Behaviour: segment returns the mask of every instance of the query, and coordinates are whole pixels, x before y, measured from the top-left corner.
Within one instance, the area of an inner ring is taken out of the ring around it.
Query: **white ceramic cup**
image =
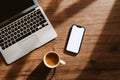
[[[49,68],[57,68],[55,67],[59,66],[60,62],[62,64],[66,64],[65,61],[62,60],[61,61],[60,56],[57,52],[53,51],[51,51],[47,52],[44,56],[43,61],[46,67],[47,66]]]

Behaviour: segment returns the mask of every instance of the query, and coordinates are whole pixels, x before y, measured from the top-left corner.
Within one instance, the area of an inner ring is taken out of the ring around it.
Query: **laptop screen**
[[[18,13],[33,5],[34,5],[34,4],[33,0],[1,0],[0,3],[0,23],[4,21]]]

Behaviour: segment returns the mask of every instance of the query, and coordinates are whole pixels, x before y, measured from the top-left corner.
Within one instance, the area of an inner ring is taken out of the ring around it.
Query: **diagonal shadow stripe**
[[[51,1],[49,5],[48,5],[48,10],[47,8],[45,11],[49,18],[50,16],[50,19],[54,19],[53,23],[52,21],[53,24],[58,25],[66,21],[72,17],[76,14],[84,9],[94,2],[97,0],[86,0],[88,1],[84,0],[79,0],[75,3],[73,3],[70,7],[66,8],[61,12],[59,14],[55,15],[54,14],[62,0],[59,1],[57,0],[59,2],[54,3],[54,1],[52,0]],[[49,8],[53,8],[52,9],[49,9]],[[56,5],[54,6],[53,4],[54,4]],[[50,11],[50,15],[49,13]],[[55,7],[55,10],[54,8]]]

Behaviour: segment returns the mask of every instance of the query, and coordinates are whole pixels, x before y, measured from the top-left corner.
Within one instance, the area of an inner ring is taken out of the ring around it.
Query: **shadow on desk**
[[[5,61],[2,54],[0,52],[0,64],[4,64]]]
[[[58,9],[60,5],[60,2],[61,4],[63,0],[55,0],[57,1],[51,0],[51,1],[48,6],[46,10],[45,11],[48,17],[54,21],[50,21],[52,22],[54,26],[56,26],[63,23],[78,13],[83,10],[96,1],[98,0],[79,0],[68,7],[66,8],[61,12],[57,14],[54,13],[58,10]]]
[[[36,68],[36,69],[30,74],[29,77],[27,78],[27,80],[46,80],[47,79],[51,80],[53,77],[54,76],[56,69],[51,69],[46,67],[42,61]],[[52,75],[50,77],[48,75],[50,73],[51,70],[53,70],[53,72]],[[49,77],[49,78],[48,77]]]
[[[75,80],[120,80],[120,1],[118,0],[116,0],[116,1],[109,16],[108,17],[107,21],[101,34],[94,49],[93,50],[92,54],[90,58],[90,60],[84,69],[80,74]]]

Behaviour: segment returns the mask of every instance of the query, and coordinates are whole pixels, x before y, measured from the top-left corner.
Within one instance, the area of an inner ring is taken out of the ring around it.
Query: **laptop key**
[[[2,47],[3,51],[5,48],[6,47]]]
[[[7,44],[10,46],[13,44],[11,43]]]
[[[3,39],[1,39],[0,42],[1,44],[3,41]]]

